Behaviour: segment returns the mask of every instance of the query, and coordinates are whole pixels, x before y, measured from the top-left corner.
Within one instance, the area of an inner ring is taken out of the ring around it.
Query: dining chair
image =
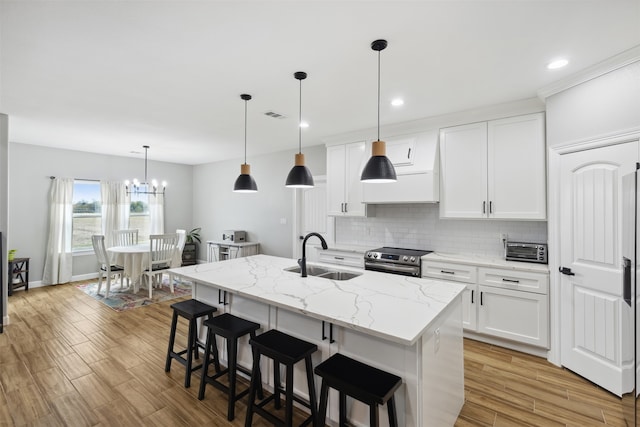
[[[152,291],[154,284],[161,286],[162,275],[166,270],[170,269],[177,249],[178,235],[175,233],[168,234],[150,235],[150,241],[149,264],[143,274],[148,278],[147,282],[149,291],[149,298],[152,298]],[[170,281],[171,292],[173,293],[173,285]]]
[[[106,248],[104,240],[104,235],[92,235],[92,243],[94,251],[96,255],[99,266],[98,269],[98,276],[99,280],[97,293],[99,294],[102,286],[103,275],[106,279],[106,283],[105,298],[108,298],[110,290],[112,277],[119,277],[121,289],[123,285],[124,268],[117,266],[111,264]]]
[[[138,244],[138,229],[126,229],[122,230],[117,230],[113,232],[113,246],[130,246]]]
[[[178,240],[176,249],[173,260],[171,264],[171,268],[177,268],[182,266],[182,254],[186,241],[186,230],[182,229],[176,229],[176,233],[178,236]],[[169,274],[169,279],[170,289],[171,293],[174,293],[174,278],[172,274]],[[162,286],[162,282],[160,282],[159,286]],[[181,278],[177,280],[181,282]]]

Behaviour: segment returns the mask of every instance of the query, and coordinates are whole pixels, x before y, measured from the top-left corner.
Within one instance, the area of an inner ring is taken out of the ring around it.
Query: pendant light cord
[[[144,146],[145,150],[145,167],[144,180],[144,184],[147,185],[148,185],[147,176],[147,158],[148,146]]]
[[[378,105],[377,122],[378,126],[377,127],[377,139],[379,142],[380,138],[380,54],[381,50],[378,50],[378,72],[377,93],[377,99]]]
[[[301,153],[301,133],[302,125],[301,127],[302,121],[302,80],[299,80],[299,125],[298,123],[299,131],[299,153]]]
[[[246,158],[247,146],[247,100],[245,100],[245,114],[244,133],[244,164],[247,164]]]

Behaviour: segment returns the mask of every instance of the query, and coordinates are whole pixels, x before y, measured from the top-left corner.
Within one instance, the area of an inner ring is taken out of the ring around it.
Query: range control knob
[[[406,256],[405,256],[403,257],[403,261],[406,261],[404,262],[408,261],[408,257]]]
[[[410,262],[415,262],[416,260],[416,258],[412,256],[410,260],[412,261]]]
[[[374,258],[378,258],[378,253],[374,253],[373,256]]]
[[[367,255],[368,258],[371,258],[372,256],[371,252],[368,252]]]

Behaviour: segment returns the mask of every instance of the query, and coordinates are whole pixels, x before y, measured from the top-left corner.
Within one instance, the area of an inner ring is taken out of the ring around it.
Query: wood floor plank
[[[140,426],[243,426],[246,412],[246,397],[236,404],[236,419],[231,423],[226,420],[226,396],[218,389],[207,387],[204,401],[197,400],[200,372],[192,373],[190,389],[184,389],[184,366],[174,362],[169,373],[163,372],[172,313],[170,305],[187,297],[120,312],[115,311],[75,288],[76,283],[31,289],[27,292],[18,291],[10,298],[8,308],[12,322],[0,336],[0,426]],[[541,427],[591,425],[624,426],[624,421],[620,399],[568,370],[553,365],[544,359],[486,343],[465,339],[465,403],[455,425],[459,427],[474,426],[532,426]],[[175,347],[182,347],[186,344],[187,322],[179,322]],[[253,427],[270,426],[265,420],[255,416]],[[302,412],[296,411],[296,421],[302,418]]]

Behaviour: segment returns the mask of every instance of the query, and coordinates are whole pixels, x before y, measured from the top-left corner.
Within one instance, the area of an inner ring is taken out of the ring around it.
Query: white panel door
[[[542,112],[528,115],[512,117],[488,122],[488,210],[490,218],[517,219],[546,219],[546,178],[545,155],[545,139],[544,116]]]
[[[636,141],[562,155],[561,160],[560,192],[561,268],[571,269],[561,276],[561,364],[619,396],[622,388],[621,334],[622,276],[621,230],[622,176],[635,170],[635,164],[638,159],[638,143]]]
[[[486,122],[467,125],[443,129],[440,133],[441,175],[440,210],[440,216],[444,218],[487,218],[487,126]]]

